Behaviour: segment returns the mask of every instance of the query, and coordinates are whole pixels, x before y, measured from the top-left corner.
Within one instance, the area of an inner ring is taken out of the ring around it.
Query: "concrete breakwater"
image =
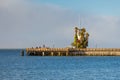
[[[83,49],[79,48],[26,48],[26,54],[29,56],[120,56],[120,49],[118,48],[81,48]]]

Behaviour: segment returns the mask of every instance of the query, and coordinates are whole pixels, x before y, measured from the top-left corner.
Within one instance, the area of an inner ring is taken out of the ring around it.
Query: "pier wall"
[[[82,49],[76,48],[26,48],[26,54],[30,56],[120,56],[120,49],[118,48],[86,48]]]

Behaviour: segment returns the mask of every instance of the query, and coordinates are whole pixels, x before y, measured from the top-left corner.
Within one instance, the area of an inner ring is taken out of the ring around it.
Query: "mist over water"
[[[32,56],[20,56],[20,50],[0,50],[0,80],[116,80],[120,79],[120,75],[119,77],[120,71],[120,57],[118,56],[83,56],[69,57],[71,56],[63,57],[50,57]]]

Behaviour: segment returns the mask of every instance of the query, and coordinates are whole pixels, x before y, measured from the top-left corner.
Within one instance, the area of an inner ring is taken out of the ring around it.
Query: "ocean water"
[[[0,80],[120,80],[120,57],[118,56],[100,56],[87,56],[67,57],[49,57],[31,56],[20,56],[20,50],[0,50]]]

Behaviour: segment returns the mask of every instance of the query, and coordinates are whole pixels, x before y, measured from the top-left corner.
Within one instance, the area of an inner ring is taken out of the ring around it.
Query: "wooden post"
[[[62,53],[58,52],[58,56],[61,56],[61,54]]]
[[[66,52],[66,56],[68,56],[68,52]]]
[[[44,52],[42,52],[42,56],[44,56]]]
[[[24,56],[24,50],[21,51],[21,56]]]
[[[51,56],[53,56],[53,54],[55,53],[51,52]]]

